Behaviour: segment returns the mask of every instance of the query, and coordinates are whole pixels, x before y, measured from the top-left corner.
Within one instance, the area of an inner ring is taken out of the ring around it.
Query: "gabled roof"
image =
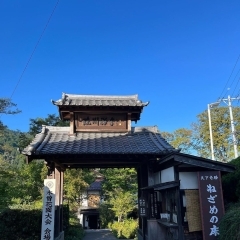
[[[189,171],[190,169],[194,169],[200,171],[202,171],[202,169],[208,170],[212,170],[226,172],[231,172],[235,171],[235,166],[231,165],[232,164],[225,163],[218,161],[205,158],[187,154],[178,152],[174,152],[176,153],[171,153],[168,155],[162,158],[161,159],[158,163],[161,169],[166,168],[170,166],[178,166],[179,171]]]
[[[138,107],[142,107],[146,106],[150,103],[148,102],[143,102],[138,99],[138,95],[121,96],[95,95],[79,95],[63,93],[62,95],[62,99],[55,101],[51,100],[53,104],[59,106],[122,106],[127,107],[131,106],[133,107],[137,106]]]
[[[101,191],[102,187],[102,181],[96,181],[98,180],[95,181],[92,183],[90,185],[87,189],[89,191]]]
[[[69,127],[61,127],[43,126],[41,133],[37,134],[31,144],[24,149],[22,153],[37,159],[42,158],[47,155],[65,155],[67,154],[72,155],[91,154],[95,155],[100,154],[116,154],[120,155],[127,154],[157,154],[164,155],[178,151],[171,146],[161,135],[156,127],[133,127],[131,133],[112,133],[90,132],[79,132],[73,135],[69,135]]]

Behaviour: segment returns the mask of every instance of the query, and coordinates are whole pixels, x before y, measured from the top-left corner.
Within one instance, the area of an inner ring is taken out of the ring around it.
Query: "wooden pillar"
[[[127,121],[127,125],[128,131],[130,134],[131,130],[131,113],[128,113],[127,118],[128,118]]]
[[[74,126],[75,125],[74,122],[74,113],[72,112],[70,112],[70,130],[69,134],[72,135],[73,135],[75,131]]]
[[[179,240],[183,240],[184,238],[183,224],[182,209],[182,203],[181,198],[180,187],[177,187],[176,192],[176,200],[177,210],[178,216],[177,214],[178,220],[177,218],[179,228],[179,232],[178,234]],[[174,168],[175,181],[179,181],[179,173],[178,168],[176,165]]]

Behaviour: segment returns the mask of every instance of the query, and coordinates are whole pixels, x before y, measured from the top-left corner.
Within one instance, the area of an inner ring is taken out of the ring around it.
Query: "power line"
[[[35,46],[25,66],[17,82],[17,84],[16,84],[10,97],[10,101],[11,100],[22,79],[23,76],[32,58],[41,40],[48,26],[55,11],[60,1],[61,0],[57,0],[57,1],[51,13],[50,17],[49,17],[45,26]]]
[[[219,97],[219,99],[223,98],[225,94],[224,93],[223,95],[224,91],[226,91],[226,88],[231,78],[237,64],[239,60],[240,56],[240,53],[235,64],[229,77],[226,84],[223,89]]]

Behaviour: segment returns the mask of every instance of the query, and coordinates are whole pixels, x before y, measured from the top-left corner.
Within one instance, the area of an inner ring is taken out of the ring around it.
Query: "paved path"
[[[94,230],[85,230],[85,235],[83,239],[84,240],[117,240],[117,238],[115,238],[111,231],[107,229],[98,229]]]

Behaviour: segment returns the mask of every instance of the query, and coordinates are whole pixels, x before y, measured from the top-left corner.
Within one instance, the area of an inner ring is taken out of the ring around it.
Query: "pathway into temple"
[[[97,229],[95,230],[85,230],[85,238],[84,236],[83,240],[117,240],[116,236],[115,238],[114,236],[110,230],[106,229]]]

